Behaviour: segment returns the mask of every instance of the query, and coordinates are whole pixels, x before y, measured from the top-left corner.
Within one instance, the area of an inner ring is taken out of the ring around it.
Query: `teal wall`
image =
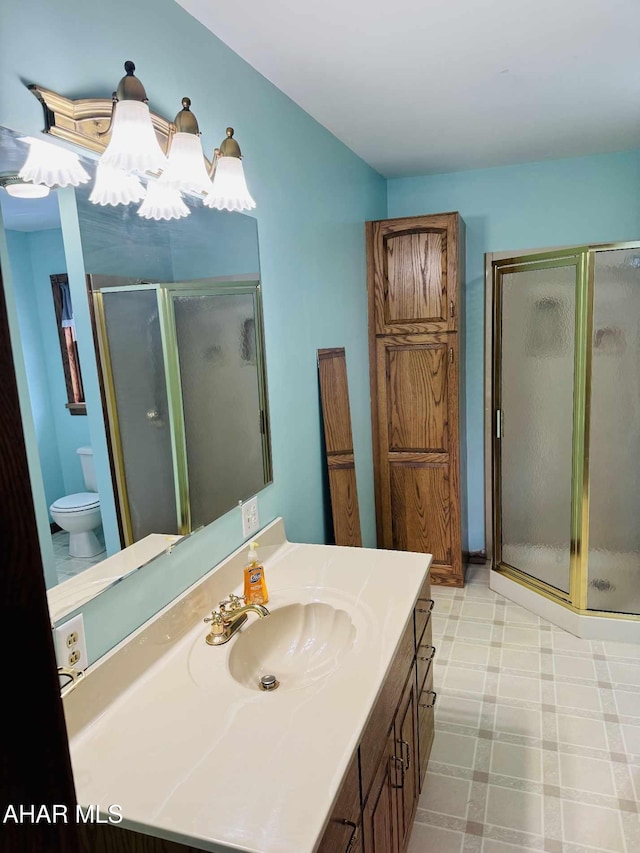
[[[29,233],[7,230],[6,236],[14,285],[22,345],[30,398],[47,506],[64,493],[64,481],[60,461],[52,402],[47,371],[47,363],[38,308],[38,301],[34,283]]]
[[[388,217],[398,217],[458,210],[467,224],[466,307],[467,311],[466,354],[468,493],[469,549],[478,550],[484,547],[483,417],[484,253],[597,242],[636,240],[640,237],[640,150],[626,152],[421,177],[388,180]]]
[[[38,314],[55,430],[56,442],[63,479],[63,487],[56,497],[85,490],[80,461],[76,453],[77,447],[91,444],[87,417],[71,415],[66,407],[67,395],[50,280],[50,275],[67,272],[61,229],[52,229],[28,233],[28,241],[34,287],[38,304]]]
[[[6,235],[19,318],[20,332],[44,483],[47,506],[61,496],[85,490],[77,448],[91,443],[86,416],[72,416],[66,407],[67,395],[50,280],[50,275],[67,272],[61,229],[30,232],[7,231]]]
[[[325,541],[316,352],[319,347],[346,346],[363,539],[368,546],[375,543],[367,342],[367,312],[363,221],[386,216],[386,181],[171,0],[79,4],[66,0],[53,4],[38,0],[26,5],[12,0],[3,5],[0,35],[0,124],[34,135],[43,127],[42,109],[24,85],[32,81],[72,97],[111,96],[127,59],[134,59],[154,111],[173,118],[184,95],[190,95],[208,154],[223,140],[226,125],[233,125],[243,152],[248,185],[257,202],[273,453],[274,483],[258,496],[262,523],[282,514],[291,539],[310,542]],[[96,658],[242,542],[240,514],[235,509],[184,544],[172,557],[163,558],[85,607],[90,658]],[[87,320],[87,307],[75,304],[83,273],[79,232],[68,194],[60,192],[67,259],[76,315]],[[97,398],[97,377],[86,345],[79,341],[88,403]],[[14,38],[18,32],[29,32],[29,40]]]
[[[19,339],[24,360],[30,405],[44,492],[44,504],[41,510],[49,522],[48,508],[52,502],[64,495],[85,490],[76,447],[90,443],[87,417],[72,416],[66,407],[67,397],[50,279],[49,275],[66,272],[61,229],[52,229],[32,232],[6,231],[7,250],[19,327]],[[55,568],[52,562],[51,552],[47,551],[42,557],[48,560],[47,577],[55,578]]]

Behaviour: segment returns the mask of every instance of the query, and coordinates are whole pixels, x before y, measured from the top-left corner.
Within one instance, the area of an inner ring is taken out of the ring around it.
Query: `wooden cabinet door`
[[[358,754],[356,750],[337,798],[328,823],[316,853],[361,853],[362,849],[361,834],[361,816],[360,783]]]
[[[373,303],[370,307],[375,320],[375,335],[381,335],[454,331],[458,330],[459,298],[458,276],[459,272],[460,218],[457,213],[388,220],[367,223],[368,249],[369,290]]]
[[[462,586],[460,495],[458,431],[458,336],[454,334],[392,336],[377,339],[377,419],[379,502],[378,510],[379,544],[384,548],[430,553],[434,556],[430,574],[436,582]]]
[[[398,791],[398,827],[399,851],[404,850],[411,829],[418,798],[418,764],[417,703],[416,674],[413,669],[399,706],[395,722],[396,742],[396,754],[403,761],[402,787]]]
[[[433,673],[433,666],[431,666],[425,682],[418,694],[418,737],[419,759],[419,778],[420,788],[422,788],[427,768],[434,737],[434,709],[437,696],[434,690]]]
[[[402,767],[395,750],[395,735],[393,727],[388,737],[384,753],[375,775],[373,784],[363,810],[364,853],[399,853],[396,794],[402,782]]]

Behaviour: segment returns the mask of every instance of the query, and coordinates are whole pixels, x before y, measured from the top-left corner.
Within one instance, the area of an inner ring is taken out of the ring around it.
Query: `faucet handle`
[[[232,593],[228,597],[229,606],[232,611],[240,608],[246,599],[244,595],[238,596]]]
[[[217,611],[212,611],[212,615],[209,617],[205,617],[203,621],[206,623],[211,623],[211,628],[210,633],[213,635],[218,635],[224,632],[223,618],[220,612],[216,610]]]

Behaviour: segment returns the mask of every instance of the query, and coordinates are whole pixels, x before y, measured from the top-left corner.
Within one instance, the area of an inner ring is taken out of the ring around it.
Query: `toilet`
[[[94,532],[101,524],[100,504],[96,481],[92,447],[81,447],[76,450],[80,458],[86,491],[65,496],[56,500],[49,509],[52,518],[62,529],[69,532],[69,556],[80,558],[92,558],[105,550]]]

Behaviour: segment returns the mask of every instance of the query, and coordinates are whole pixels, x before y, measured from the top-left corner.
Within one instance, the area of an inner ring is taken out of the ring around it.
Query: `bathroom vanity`
[[[64,701],[77,797],[81,805],[95,804],[105,816],[112,805],[122,806],[122,824],[85,827],[94,849],[126,851],[254,851],[258,853],[401,853],[406,846],[433,738],[433,692],[429,581],[430,555],[288,543],[281,518],[266,527],[258,537],[269,589],[268,618],[249,614],[249,620],[228,643],[214,647],[204,642],[209,630],[202,620],[230,593],[240,593],[246,546],[238,550],[92,667]],[[259,686],[261,675],[274,674],[280,683],[275,691],[262,691]]]

